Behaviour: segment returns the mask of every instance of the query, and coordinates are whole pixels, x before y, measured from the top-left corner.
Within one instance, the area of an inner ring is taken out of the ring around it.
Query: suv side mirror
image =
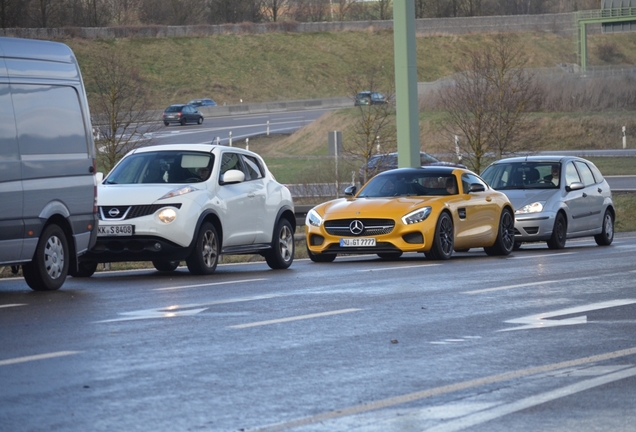
[[[222,185],[226,184],[239,183],[245,181],[245,175],[242,171],[238,170],[227,170],[221,177],[220,184]]]

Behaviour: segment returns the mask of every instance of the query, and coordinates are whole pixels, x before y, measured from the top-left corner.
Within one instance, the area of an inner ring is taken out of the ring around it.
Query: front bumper
[[[184,247],[168,241],[163,238],[154,236],[129,236],[125,237],[98,237],[96,245],[85,254],[80,257],[80,261],[85,262],[111,262],[144,261],[162,260],[167,261],[181,261],[186,259],[190,254],[193,248],[191,245]]]
[[[543,241],[550,239],[553,231],[556,213],[541,212],[532,214],[515,215],[515,240],[524,242]]]

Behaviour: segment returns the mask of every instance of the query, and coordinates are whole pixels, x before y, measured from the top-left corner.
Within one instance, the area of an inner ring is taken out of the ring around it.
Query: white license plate
[[[120,225],[106,226],[98,225],[98,236],[132,236],[134,233],[134,225]]]
[[[372,247],[376,246],[376,238],[341,238],[340,241],[340,247]]]

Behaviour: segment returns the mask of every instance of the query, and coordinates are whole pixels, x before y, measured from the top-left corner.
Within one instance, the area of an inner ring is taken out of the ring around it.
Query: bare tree
[[[94,127],[99,131],[96,137],[96,144],[101,165],[108,171],[129,151],[149,144],[151,140],[150,136],[153,131],[159,128],[159,123],[153,112],[148,110],[148,94],[137,70],[132,66],[133,62],[113,49],[96,53],[92,65],[93,71],[87,84],[88,94],[93,116]]]
[[[382,93],[387,97],[387,103],[379,104],[357,104],[358,114],[353,129],[354,134],[352,140],[346,143],[343,152],[355,157],[363,162],[362,184],[376,173],[369,172],[368,162],[375,155],[396,151],[397,145],[397,135],[395,125],[395,106],[390,102],[393,98],[393,92]],[[389,88],[387,84],[382,84],[387,81],[382,79],[382,68],[372,70],[365,76],[355,75],[348,78],[348,87],[354,99],[360,90],[372,92],[380,92],[381,87]]]
[[[288,5],[288,0],[261,0],[262,2],[264,14],[270,21],[275,22],[279,20],[281,12],[285,10]]]
[[[509,36],[495,35],[485,47],[467,52],[459,66],[460,71],[454,76],[455,79],[438,91],[441,107],[446,111],[446,118],[441,127],[450,135],[459,135],[465,160],[475,172],[480,172],[486,155],[490,152],[497,158],[522,149],[525,143],[524,139],[529,128],[527,114],[538,106],[541,101],[541,92],[532,76],[524,68],[528,59],[523,53],[522,46]]]

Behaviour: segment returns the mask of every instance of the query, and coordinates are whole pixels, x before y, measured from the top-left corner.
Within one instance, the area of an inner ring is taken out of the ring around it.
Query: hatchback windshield
[[[453,195],[458,193],[457,184],[455,176],[451,174],[440,175],[439,173],[431,172],[422,172],[420,173],[398,174],[388,173],[374,177],[358,194],[358,198],[390,197],[395,196],[434,196]]]
[[[496,164],[489,167],[483,173],[482,178],[495,189],[500,190],[525,189],[545,189],[558,188],[561,177],[561,166],[559,162],[520,162],[516,163],[508,163]]]
[[[159,152],[147,152],[130,155],[124,159],[115,167],[106,180],[106,184],[155,184],[178,183],[193,183],[205,181],[209,177],[214,161],[213,155],[209,153],[186,151],[163,151]]]

